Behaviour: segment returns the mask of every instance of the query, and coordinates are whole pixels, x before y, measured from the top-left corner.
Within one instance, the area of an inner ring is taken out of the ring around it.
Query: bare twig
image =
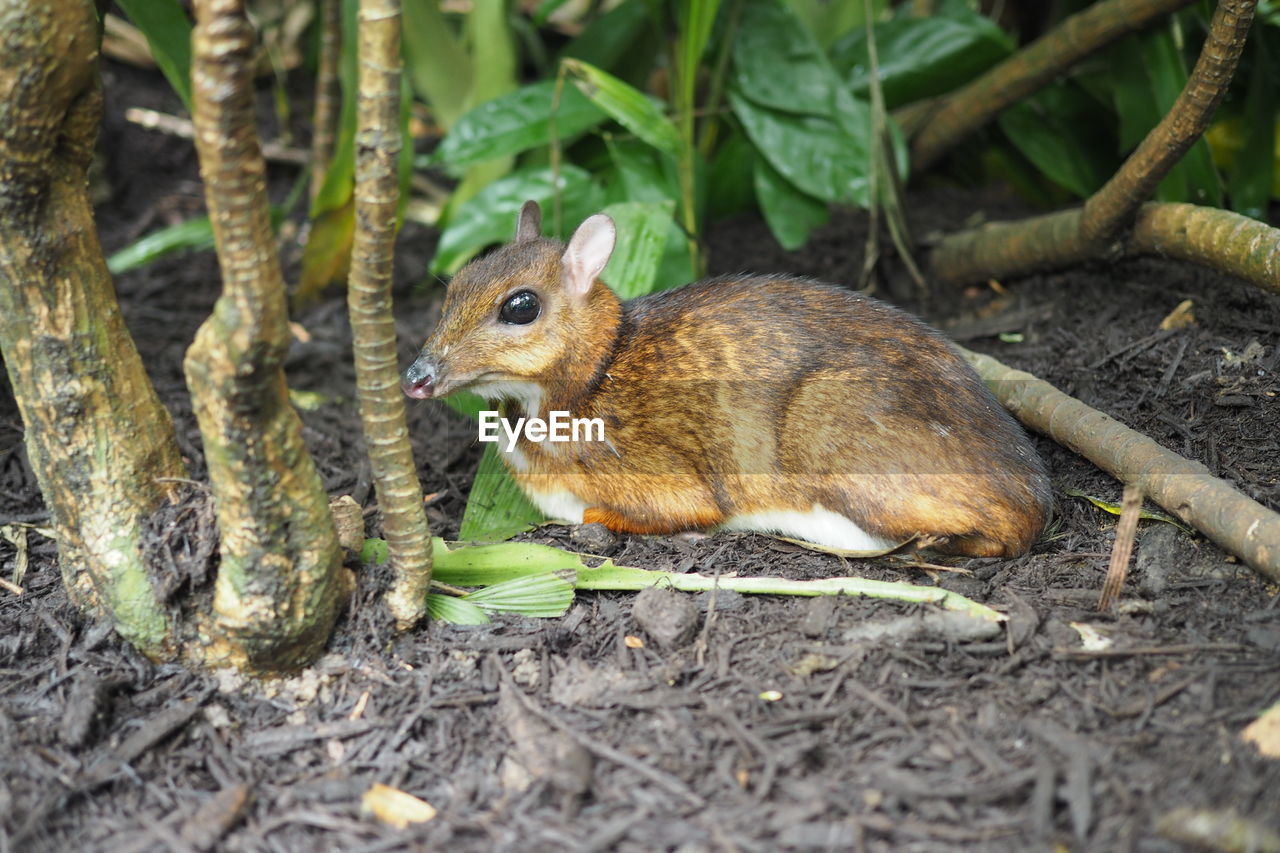
[[[1119,595],[1127,576],[1129,560],[1132,554],[1134,539],[1142,505],[1143,497],[1141,489],[1133,484],[1126,484],[1124,488],[1120,518],[1116,528],[1115,538],[1106,577],[1098,602],[1098,609],[1103,612],[1110,610]]]
[[[1273,581],[1280,581],[1280,515],[1269,510],[1211,474],[1203,464],[1188,460],[1026,372],[1013,370],[990,357],[958,348],[1002,403],[1024,423],[1082,455],[1123,482],[1136,484],[1153,500]]]

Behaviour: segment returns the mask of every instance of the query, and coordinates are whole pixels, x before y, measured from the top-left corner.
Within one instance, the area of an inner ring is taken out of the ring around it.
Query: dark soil
[[[862,599],[800,599],[729,594],[693,597],[695,630],[666,648],[637,624],[632,594],[583,594],[561,620],[499,619],[484,629],[435,624],[396,636],[378,599],[385,575],[368,568],[323,660],[297,677],[266,684],[151,664],[70,608],[61,588],[53,544],[34,532],[22,596],[0,589],[0,850],[661,850],[1008,849],[1173,850],[1156,823],[1178,806],[1230,811],[1280,831],[1280,761],[1263,759],[1239,731],[1280,697],[1280,593],[1212,544],[1161,522],[1144,522],[1118,612],[1095,610],[1116,520],[1068,490],[1118,502],[1120,485],[1074,454],[1037,438],[1053,472],[1057,517],[1027,558],[960,562],[972,574],[929,574],[815,554],[757,535],[719,535],[701,541],[624,536],[614,560],[639,567],[804,577],[844,574],[944,585],[1009,612],[1003,633],[974,639],[920,627],[930,610]],[[1190,457],[1273,509],[1280,508],[1280,302],[1233,280],[1182,264],[1142,259],[931,295],[925,315],[972,346],[1037,375]],[[108,253],[160,225],[199,213],[203,206],[191,144],[126,125],[126,106],[176,107],[151,76],[112,66],[104,148],[111,196],[97,211]],[[118,281],[122,307],[158,389],[173,413],[193,478],[204,474],[181,371],[182,353],[219,292],[212,254],[168,258]],[[355,404],[344,300],[338,292],[297,318],[311,338],[296,345],[288,366],[290,386],[335,398],[303,420],[328,491],[372,500]],[[865,216],[842,212],[800,253],[778,252],[759,220],[720,223],[709,237],[716,271],[787,271],[852,284],[862,266]],[[435,530],[455,536],[477,456],[471,427],[439,406],[412,406],[413,435]],[[0,519],[40,522],[45,515],[20,442],[21,422],[7,388],[0,396]],[[434,237],[410,225],[401,240],[399,308],[405,361],[428,331],[440,289],[418,286]],[[919,235],[1020,212],[1006,195],[936,190],[914,194],[910,205]],[[361,814],[361,796],[376,782],[403,789],[440,809],[434,820],[400,831]],[[1184,299],[1194,300],[1195,326],[1159,334],[1159,321]],[[1086,653],[1075,625],[1087,625],[1112,639],[1111,653]],[[569,547],[569,530],[547,527],[529,538]],[[0,543],[0,578],[14,577],[15,549]],[[282,166],[272,193],[282,198],[295,174]],[[660,596],[640,606],[662,614],[679,606]],[[1021,332],[1021,343],[1002,343],[997,332]]]

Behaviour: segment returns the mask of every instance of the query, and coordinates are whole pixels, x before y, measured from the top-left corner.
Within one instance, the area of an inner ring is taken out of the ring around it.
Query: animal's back
[[[711,280],[627,302],[611,375],[623,378],[601,386],[608,407],[643,421],[640,445],[663,446],[667,452],[645,458],[721,485],[715,499],[728,523],[778,513],[844,515],[881,540],[897,540],[925,531],[951,535],[979,553],[1025,549],[1042,526],[1048,503],[1048,478],[1027,437],[940,335],[903,312],[871,298],[837,287],[786,277],[747,277]]]

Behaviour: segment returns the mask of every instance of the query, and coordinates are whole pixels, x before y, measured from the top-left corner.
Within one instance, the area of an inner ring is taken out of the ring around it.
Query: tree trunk
[[[161,406],[122,319],[94,227],[85,178],[101,117],[101,91],[97,73],[98,31],[93,7],[88,0],[0,0],[0,345],[24,423],[26,447],[58,537],[64,581],[71,599],[113,623],[122,635],[153,659],[169,658],[175,651],[171,626],[144,564],[140,548],[141,520],[160,503],[168,489],[157,479],[185,475],[168,412]]]
[[[400,389],[391,294],[398,194],[398,171],[402,143],[400,131],[400,0],[362,0],[359,18],[359,110],[355,197],[357,222],[348,295],[362,421],[378,495],[378,505],[396,579],[386,601],[402,630],[424,617],[432,567],[431,538],[405,420],[404,396]]]
[[[221,563],[215,587],[213,620],[204,627],[207,661],[267,671],[285,671],[309,662],[322,650],[346,593],[339,546],[323,486],[302,439],[300,420],[290,404],[282,368],[288,341],[285,291],[270,227],[265,191],[265,165],[253,126],[252,31],[240,0],[199,0],[193,42],[193,108],[201,170],[224,282],[224,292],[187,353],[184,366],[203,440],[216,502],[221,541]]]

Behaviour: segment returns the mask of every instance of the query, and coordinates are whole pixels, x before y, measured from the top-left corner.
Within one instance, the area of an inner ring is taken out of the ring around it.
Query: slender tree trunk
[[[94,227],[85,178],[101,117],[101,90],[97,72],[98,34],[93,5],[87,0],[0,0],[0,345],[24,422],[27,451],[57,533],[64,581],[72,600],[112,622],[123,636],[152,658],[169,658],[175,651],[171,625],[148,575],[140,549],[140,523],[167,494],[158,478],[185,475],[168,412],[161,406],[123,322]]]
[[[399,625],[406,629],[424,616],[432,566],[431,536],[409,440],[398,373],[395,327],[390,304],[398,194],[398,170],[402,141],[400,131],[400,0],[362,0],[359,15],[359,112],[355,196],[357,222],[348,295],[362,421],[378,495],[378,502],[396,580],[386,600]]]
[[[282,366],[288,343],[285,291],[271,232],[265,193],[265,166],[253,126],[252,31],[240,0],[199,0],[193,42],[193,101],[197,148],[224,281],[224,292],[187,353],[184,366],[202,436],[216,501],[221,540],[221,563],[215,587],[212,622],[204,627],[207,660],[268,671],[288,670],[312,660],[324,646],[345,594],[340,551],[322,484],[301,437],[301,423],[289,402]]]

